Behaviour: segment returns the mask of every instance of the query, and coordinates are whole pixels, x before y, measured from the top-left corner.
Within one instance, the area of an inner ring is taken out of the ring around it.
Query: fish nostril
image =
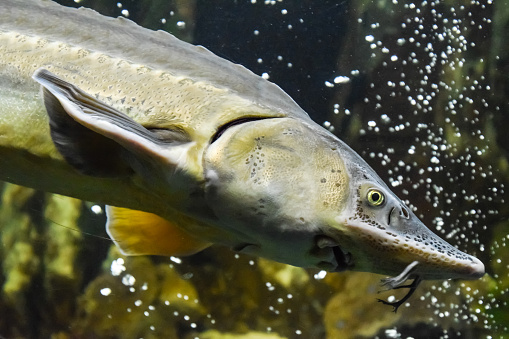
[[[408,210],[405,207],[401,206],[401,211],[400,215],[405,218],[408,219],[409,219],[410,215]]]

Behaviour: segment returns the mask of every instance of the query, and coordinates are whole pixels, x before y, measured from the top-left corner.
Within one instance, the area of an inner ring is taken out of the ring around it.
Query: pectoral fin
[[[185,158],[185,154],[192,144],[187,134],[179,129],[167,130],[164,134],[159,130],[153,132],[135,121],[125,114],[104,103],[75,86],[59,78],[45,69],[38,69],[32,77],[43,86],[43,93],[45,106],[50,119],[50,125],[52,138],[57,148],[69,164],[84,174],[99,176],[118,176],[127,175],[143,167],[139,159],[156,159],[158,163],[171,167],[175,167]]]
[[[106,210],[108,218],[106,229],[112,239],[124,255],[147,255],[180,256],[190,255],[201,251],[212,244],[201,240],[185,231],[174,223],[169,221],[154,214],[145,212],[116,207],[107,206]]]

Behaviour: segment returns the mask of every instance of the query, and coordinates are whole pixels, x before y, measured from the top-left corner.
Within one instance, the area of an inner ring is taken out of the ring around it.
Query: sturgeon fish
[[[340,139],[314,122],[282,89],[241,66],[220,58],[202,47],[186,43],[165,32],[145,29],[124,18],[108,18],[88,9],[70,9],[47,0],[1,0],[0,5],[0,180],[107,205],[107,231],[120,250],[126,255],[190,255],[216,243],[237,251],[297,266],[332,271],[356,270],[395,276],[384,281],[388,288],[408,287],[410,292],[404,298],[391,304],[397,309],[424,279],[476,279],[484,276],[484,265],[478,259],[455,248],[430,231],[388,187],[364,160]],[[411,285],[402,285],[408,279],[415,279]]]

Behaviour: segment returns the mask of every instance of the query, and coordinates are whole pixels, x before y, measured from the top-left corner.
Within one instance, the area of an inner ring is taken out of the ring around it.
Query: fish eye
[[[379,190],[375,189],[370,189],[367,194],[367,199],[369,204],[373,206],[380,206],[384,203],[385,199],[385,197],[383,193]]]

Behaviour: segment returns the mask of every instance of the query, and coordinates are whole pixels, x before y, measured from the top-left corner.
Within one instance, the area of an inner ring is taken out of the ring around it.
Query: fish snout
[[[470,265],[469,272],[467,272],[467,273],[463,279],[470,280],[475,280],[480,278],[484,276],[485,272],[485,267],[483,263],[478,259],[475,257],[471,257],[472,262]]]
[[[456,279],[473,280],[481,278],[485,273],[485,266],[480,260],[473,256],[465,253],[448,243],[427,229],[425,231],[413,236],[411,247],[415,250],[412,260],[420,261],[421,265],[420,269],[422,278],[426,280],[431,279]]]

